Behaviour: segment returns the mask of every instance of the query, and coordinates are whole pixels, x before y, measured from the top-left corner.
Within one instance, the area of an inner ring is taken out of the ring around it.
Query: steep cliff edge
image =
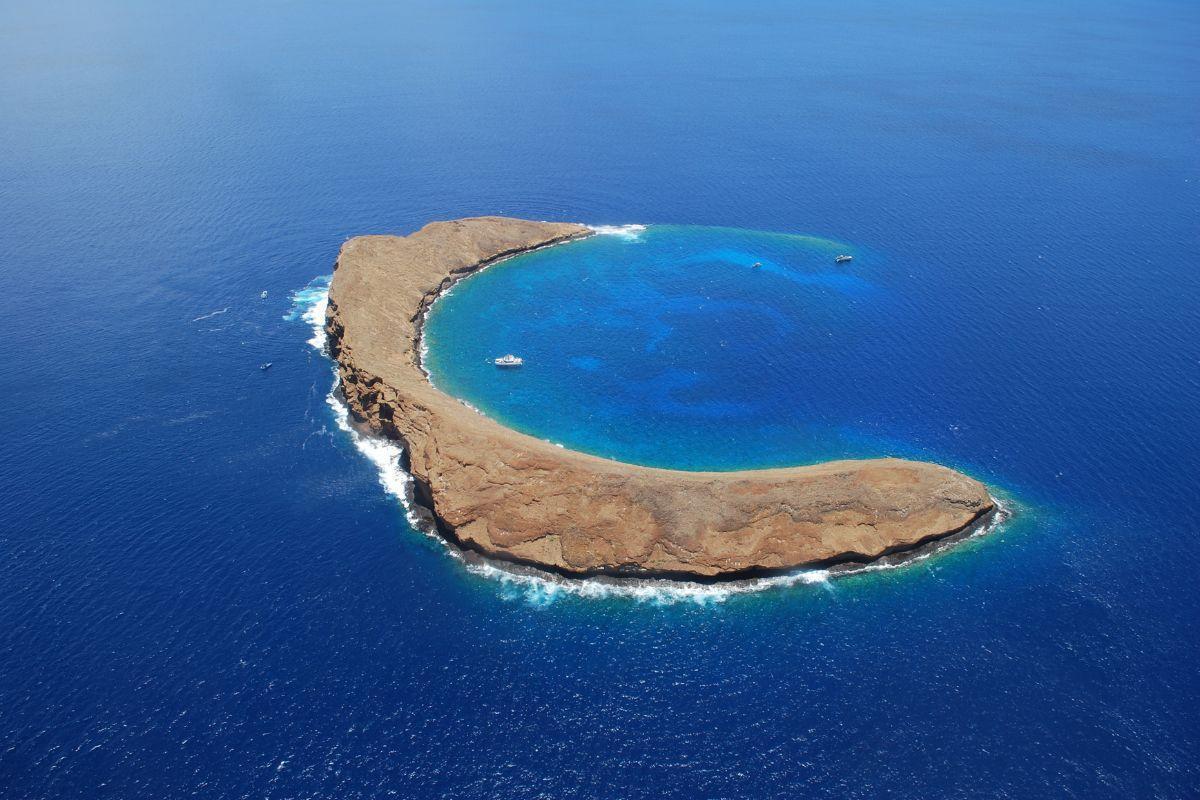
[[[568,450],[512,430],[486,418],[431,385],[420,367],[419,344],[424,314],[433,300],[453,282],[503,257],[589,235],[589,229],[577,225],[488,217],[433,223],[408,236],[360,236],[347,241],[340,250],[331,287],[326,326],[346,401],[354,417],[377,433],[403,442],[419,501],[432,510],[444,537],[495,558],[536,565],[569,575],[610,574],[702,578],[739,578],[797,567],[868,561],[962,531],[993,512],[993,502],[983,484],[940,465],[895,459],[843,461],[783,469],[712,473],[653,469],[616,462]]]

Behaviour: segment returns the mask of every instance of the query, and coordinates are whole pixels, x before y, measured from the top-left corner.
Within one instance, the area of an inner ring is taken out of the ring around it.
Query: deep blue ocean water
[[[0,39],[0,223],[6,351],[0,436],[0,790],[3,798],[713,797],[1193,797],[1200,794],[1200,598],[1195,483],[1200,464],[1200,50],[1200,9],[1186,2],[848,3],[460,4],[4,3]],[[341,241],[359,232],[411,232],[428,220],[489,213],[647,228],[640,245],[612,235],[496,267],[460,286],[438,311],[430,356],[436,379],[484,409],[540,436],[646,463],[717,467],[888,453],[936,458],[989,481],[1018,512],[997,532],[906,568],[737,595],[585,592],[479,574],[416,531],[327,401],[332,376],[292,295],[329,270]],[[621,274],[613,256],[681,245],[710,257]],[[821,242],[744,231],[817,237],[857,255],[844,271],[816,255]],[[529,358],[525,371],[501,377],[481,359],[512,350]],[[588,265],[595,285],[536,281]],[[766,252],[759,274],[720,250]]]

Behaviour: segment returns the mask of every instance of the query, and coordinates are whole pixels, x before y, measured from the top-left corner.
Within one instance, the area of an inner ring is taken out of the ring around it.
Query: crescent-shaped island
[[[995,505],[984,484],[941,465],[890,458],[836,461],[811,466],[732,472],[690,472],[637,466],[572,451],[502,426],[432,385],[421,364],[422,327],[428,307],[455,282],[504,258],[594,234],[582,225],[486,217],[431,223],[410,236],[371,235],[352,238],[341,247],[330,288],[326,324],[329,350],[336,363],[343,395],[353,417],[375,433],[402,443],[417,502],[430,511],[441,535],[465,550],[574,577],[605,575],[710,580],[751,578],[802,568],[865,563],[973,529],[995,514]]]

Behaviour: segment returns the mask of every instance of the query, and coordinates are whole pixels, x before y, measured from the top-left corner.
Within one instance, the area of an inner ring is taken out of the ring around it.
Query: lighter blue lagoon
[[[915,318],[904,296],[916,290],[883,255],[847,243],[812,236],[717,227],[656,225],[621,229],[514,257],[462,281],[434,305],[426,324],[426,365],[436,385],[518,430],[597,455],[661,467],[723,470],[803,464],[832,458],[911,454],[919,449],[904,440],[907,413],[920,419],[922,410],[910,376],[924,358],[936,358],[937,325]],[[525,359],[521,369],[498,370],[491,360],[509,351]],[[834,263],[839,254],[855,256],[851,263]]]

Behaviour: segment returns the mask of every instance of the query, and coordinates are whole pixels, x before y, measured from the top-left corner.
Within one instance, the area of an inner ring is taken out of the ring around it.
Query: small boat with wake
[[[852,255],[840,254],[835,257],[835,263],[840,264],[846,263],[852,261],[853,259]]]
[[[505,368],[518,367],[523,365],[523,359],[512,354],[507,354],[494,360],[494,364],[498,367]]]
[[[272,362],[267,362],[260,364],[259,369],[264,372],[268,370],[272,367]]]

